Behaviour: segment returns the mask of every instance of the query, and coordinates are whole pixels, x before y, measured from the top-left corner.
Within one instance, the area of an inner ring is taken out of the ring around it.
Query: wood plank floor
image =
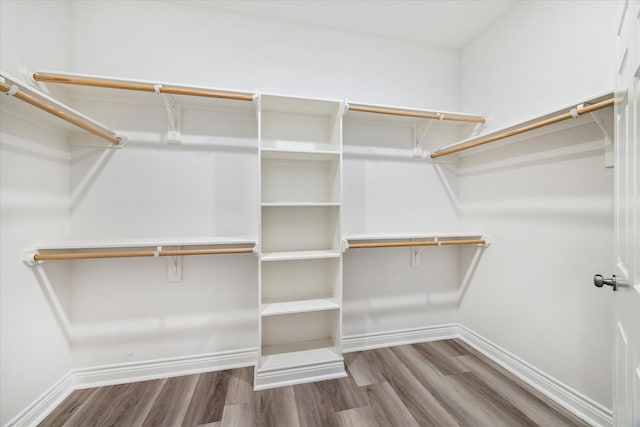
[[[252,390],[253,368],[244,368],[75,391],[39,425],[46,426],[275,426],[283,427],[296,426],[403,426],[583,426],[587,425],[459,340],[447,340],[344,354],[349,377],[339,379],[256,392]]]

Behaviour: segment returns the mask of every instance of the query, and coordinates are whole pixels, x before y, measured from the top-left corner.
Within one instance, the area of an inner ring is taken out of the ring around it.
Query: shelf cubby
[[[299,98],[267,95],[261,95],[261,147],[267,149],[298,150],[308,151],[321,150],[340,150],[340,119],[339,115],[340,103],[333,101],[303,99]]]
[[[261,354],[263,357],[278,354],[286,354],[317,349],[338,347],[340,339],[340,310],[331,308],[327,310],[276,315],[263,317],[261,334],[262,342]],[[262,363],[260,367],[264,367]]]
[[[327,251],[331,253],[339,252],[340,239],[339,230],[339,208],[334,206],[298,206],[288,207],[274,206],[272,207],[262,207],[262,232],[261,249],[263,253],[310,251]]]
[[[339,288],[341,277],[339,258],[321,258],[306,260],[270,262],[263,265],[262,272],[262,304],[269,304],[301,300],[322,299],[334,299],[340,295]]]
[[[338,204],[340,199],[340,181],[339,154],[275,152],[263,151],[261,162],[261,200],[263,204],[273,203],[290,204]]]

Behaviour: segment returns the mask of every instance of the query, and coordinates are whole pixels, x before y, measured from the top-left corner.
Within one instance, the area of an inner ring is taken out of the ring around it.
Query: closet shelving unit
[[[431,155],[431,159],[454,155],[462,156],[472,149],[474,153],[479,151],[498,147],[508,143],[513,143],[547,134],[561,131],[594,122],[600,127],[606,140],[611,144],[613,140],[612,124],[607,121],[604,115],[612,116],[613,112],[614,98],[612,91],[604,94],[598,95],[568,106],[553,110],[533,118],[523,121],[445,146],[434,151]]]
[[[32,83],[40,89],[35,89],[2,73],[2,88],[17,86],[20,91],[52,106],[55,112],[44,110],[59,117],[68,115],[75,120],[81,120],[94,127],[96,131],[79,126],[119,147],[132,135],[127,131],[114,132],[60,102],[57,98],[71,104],[84,103],[107,105],[109,110],[125,105],[165,109],[167,119],[166,136],[159,142],[180,143],[189,138],[182,135],[183,109],[248,113],[255,116],[254,93],[225,90],[216,88],[138,80],[132,80],[101,76],[81,74],[43,71],[32,74]],[[179,257],[191,255],[207,255],[253,253],[258,237],[200,237],[165,239],[111,239],[38,245],[24,253],[24,262],[29,265],[36,265],[42,261],[142,257]],[[48,123],[49,117],[44,117],[33,108],[26,110],[12,104],[12,112],[31,120]],[[197,135],[194,142],[201,142],[203,138]],[[73,120],[66,120],[77,126]],[[61,121],[55,120],[57,126]]]
[[[147,107],[157,107],[166,111],[166,128],[156,142],[178,143],[199,143],[206,142],[206,136],[183,134],[183,127],[187,124],[184,115],[184,110],[196,110],[255,114],[255,93],[200,86],[142,80],[135,80],[93,75],[47,71],[40,71],[32,74],[33,83],[53,95],[70,103],[87,102],[97,102],[103,105],[129,105]],[[136,131],[128,129],[119,131],[130,140],[137,140]],[[141,117],[140,123],[144,125],[148,117]],[[147,132],[142,138],[149,140],[151,136]]]
[[[57,72],[38,72],[33,75],[34,85],[40,85],[40,91],[25,87],[26,91],[47,92],[74,105],[91,105],[101,103],[112,109],[128,104],[166,110],[166,134],[156,142],[178,143],[189,142],[195,136],[183,133],[183,109],[219,110],[253,114],[257,115],[260,211],[258,237],[162,239],[79,242],[39,245],[25,253],[25,262],[30,266],[49,259],[85,259],[140,256],[147,257],[256,252],[259,259],[259,355],[255,371],[254,386],[256,390],[346,376],[341,347],[342,323],[342,255],[345,248],[372,247],[463,245],[488,245],[488,240],[479,233],[372,233],[342,236],[342,203],[343,117],[347,122],[379,124],[414,128],[414,154],[427,158],[421,144],[428,129],[448,129],[460,134],[483,125],[486,120],[478,115],[354,103],[349,106],[341,101],[303,98],[136,80]],[[129,140],[136,141],[136,128],[123,133]],[[201,142],[207,135],[199,135],[192,142]]]
[[[41,91],[28,86],[16,78],[0,70],[0,91],[6,96],[2,96],[2,109],[31,121],[47,125],[68,134],[75,132],[79,129],[86,131],[109,143],[107,146],[120,146],[123,139],[113,130]]]
[[[341,241],[341,180],[342,104],[336,101],[316,100],[261,94],[259,107],[260,197],[261,210],[259,250],[260,256],[259,291],[260,316],[259,325],[260,351],[254,386],[258,390],[285,385],[346,376],[341,349],[342,254]]]

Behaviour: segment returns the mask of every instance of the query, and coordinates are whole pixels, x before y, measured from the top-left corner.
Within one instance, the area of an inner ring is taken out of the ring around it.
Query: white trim
[[[256,365],[257,349],[242,349],[237,350],[213,353],[202,355],[171,358],[157,360],[79,369],[74,370],[72,374],[74,381],[74,389],[81,389],[139,381],[143,381],[185,375],[243,367]]]
[[[591,425],[604,427],[613,425],[613,411],[605,407],[528,363],[501,347],[462,325],[459,325],[459,338],[508,371]]]
[[[257,358],[257,349],[252,348],[213,353],[203,355],[169,358],[149,361],[120,364],[78,369],[71,370],[23,411],[4,426],[32,426],[38,424],[70,394],[75,390],[96,387],[186,375],[250,366],[255,366]]]
[[[66,399],[70,393],[74,390],[73,385],[72,371],[69,371],[34,401],[21,412],[8,422],[4,427],[15,426],[30,426],[37,425],[47,415],[51,412]]]
[[[446,324],[440,325],[392,331],[346,336],[342,338],[342,349],[343,353],[395,346],[446,339],[459,338],[459,326],[456,324]]]

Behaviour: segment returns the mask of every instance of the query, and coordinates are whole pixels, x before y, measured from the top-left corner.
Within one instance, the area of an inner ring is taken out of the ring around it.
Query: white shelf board
[[[262,93],[260,103],[261,111],[288,113],[300,114],[323,115],[331,116],[337,114],[341,101],[328,99],[323,99],[303,98],[292,96],[272,94]]]
[[[0,109],[9,114],[14,115],[34,123],[43,124],[48,127],[59,130],[66,134],[83,133],[91,134],[84,130],[58,117],[44,111],[12,96],[7,96],[3,93],[1,97]],[[18,79],[4,72],[0,72],[0,78],[8,85],[16,85],[21,92],[55,108],[55,109],[115,137],[118,136],[115,131],[41,91],[33,88],[25,84]],[[111,147],[112,145],[105,142],[105,147]]]
[[[344,116],[345,122],[363,122],[380,123],[403,126],[411,126],[424,121],[431,122],[434,128],[456,128],[463,125],[474,126],[477,124],[473,123],[459,121],[445,120],[396,115],[348,110]],[[483,115],[428,109],[422,109],[397,106],[369,104],[354,102],[350,102],[351,105],[378,109],[402,111],[411,113],[434,114],[440,114],[474,118],[483,118]]]
[[[125,104],[156,106],[164,108],[164,100],[154,92],[121,89],[105,88],[58,83],[44,83],[53,94],[76,100],[84,100]],[[135,80],[109,76],[73,73],[56,71],[40,70],[39,73],[65,78],[75,78],[118,83],[125,83],[143,85],[159,85],[169,88],[205,91],[254,97],[254,92],[218,88],[214,87],[190,85],[168,82],[161,82],[145,80]],[[253,102],[238,100],[224,99],[207,97],[170,94],[181,108],[228,110],[255,113],[255,107]]]
[[[277,252],[263,252],[260,259],[265,262],[272,261],[296,260],[330,258],[340,258],[340,252],[336,250],[314,250],[312,251],[299,251]]]
[[[344,235],[343,238],[348,241],[359,241],[382,240],[398,240],[421,239],[431,239],[436,238],[440,239],[449,238],[461,239],[474,238],[479,238],[483,236],[483,233],[471,232],[423,232],[418,231],[414,232],[388,232],[370,233],[348,234]]]
[[[264,147],[261,149],[262,159],[277,160],[314,161],[327,161],[336,160],[340,155],[340,150],[316,150],[300,149],[274,148]],[[295,144],[295,142],[287,142],[290,144]],[[304,145],[309,143],[300,143]]]
[[[324,299],[314,299],[280,302],[266,303],[261,305],[261,316],[267,316],[300,313],[317,311],[334,310],[341,308],[336,298],[326,298]]]
[[[294,367],[305,366],[334,361],[342,361],[343,359],[338,348],[334,346],[332,340],[328,339],[322,339],[282,345],[278,345],[266,346],[262,348],[262,355],[258,369],[261,372],[273,370],[287,369]]]
[[[37,250],[71,250],[94,249],[129,248],[135,248],[165,246],[206,246],[229,245],[255,245],[257,241],[257,237],[189,237],[185,238],[168,238],[146,239],[113,239],[93,240],[64,242],[36,245]]]
[[[308,141],[298,141],[262,139],[261,144],[262,158],[302,160],[331,160],[340,155],[340,150],[337,150],[334,144]]]
[[[340,206],[340,202],[268,202],[264,203],[260,203],[262,207],[327,207]]]
[[[556,108],[543,114],[496,129],[440,148],[433,152],[436,153],[458,147],[467,145],[486,138],[495,136],[557,116],[568,112],[577,106],[583,104],[593,104],[613,98],[614,92],[610,91],[560,108]],[[476,153],[508,143],[512,143],[560,131],[587,124],[593,121],[590,114],[585,114],[579,117],[570,119],[527,132],[509,137],[501,140],[484,145],[472,148],[470,152],[464,151],[453,153],[443,157],[462,156],[472,153]],[[613,112],[612,107],[608,108]]]

